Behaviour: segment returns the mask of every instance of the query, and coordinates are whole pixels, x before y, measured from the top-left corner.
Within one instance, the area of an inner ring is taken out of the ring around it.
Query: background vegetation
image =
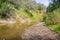
[[[48,7],[47,8],[46,20],[45,21],[48,26],[49,24],[49,28],[50,27],[52,27],[50,28],[59,33],[60,33],[60,0],[51,0],[51,1]],[[51,25],[51,26],[50,26],[50,25]]]
[[[35,0],[0,0],[0,19],[4,19],[5,20],[5,19],[10,19],[10,18],[15,19],[17,21],[17,24],[16,24],[17,26],[15,27],[14,25],[13,28],[15,28],[15,29],[11,29],[7,27],[10,27],[10,26],[8,26],[8,23],[7,26],[5,25],[6,27],[4,27],[4,25],[3,26],[0,26],[0,32],[1,32],[0,38],[2,34],[2,37],[4,37],[5,39],[6,35],[9,35],[9,33],[13,33],[11,35],[12,35],[15,33],[19,30],[21,33],[22,34],[22,31],[29,26],[30,26],[36,23],[36,21],[42,21],[46,23],[46,25],[52,30],[54,30],[56,32],[60,33],[60,0],[49,0],[51,1],[48,7],[46,7],[43,4],[38,3]],[[18,30],[16,29],[18,27],[21,29],[21,31],[19,29]],[[21,20],[23,20],[23,22],[25,22],[24,24],[23,23],[19,23],[22,22]],[[10,30],[13,30],[14,32],[10,32]],[[3,33],[5,36],[3,36]],[[28,20],[30,20],[30,22]],[[31,22],[31,20],[33,21]],[[15,32],[14,30],[16,30]],[[27,19],[29,19],[27,20]],[[1,30],[3,30],[1,31]],[[9,30],[7,31],[7,30]],[[5,33],[5,32],[7,32]],[[5,35],[5,34],[7,34]],[[9,37],[7,36],[7,37]],[[26,21],[26,22],[25,21]],[[29,22],[29,23],[28,23]],[[30,23],[31,22],[31,23]],[[18,25],[17,24],[18,24]],[[6,29],[6,30],[5,30]]]
[[[18,1],[14,0],[1,0],[0,3],[0,14],[1,14],[0,18],[9,17],[13,16],[13,13],[12,12],[14,11],[20,14],[30,17],[32,19],[40,20],[43,19],[43,15],[45,11],[45,6],[39,3],[37,3],[33,0],[16,0]],[[37,15],[37,19],[36,17]],[[39,15],[40,14],[42,15]]]
[[[1,23],[1,25],[0,25],[0,40],[9,39],[9,38],[12,38],[21,35],[24,31],[25,29],[33,25],[32,25],[37,23],[37,21],[42,21],[44,17],[44,13],[45,13],[46,7],[43,4],[40,4],[40,3],[36,3],[36,1],[35,0],[0,0],[0,23]],[[12,24],[12,23],[15,23],[15,24]],[[15,23],[15,21],[17,22]],[[10,23],[8,23],[9,21]],[[2,20],[2,23],[1,20]],[[11,23],[11,22],[13,22]],[[4,24],[2,25],[2,24]],[[6,22],[7,22],[7,23]],[[19,34],[19,35],[18,34]]]

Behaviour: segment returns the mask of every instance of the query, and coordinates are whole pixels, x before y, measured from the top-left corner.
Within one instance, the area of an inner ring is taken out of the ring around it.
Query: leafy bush
[[[60,24],[55,24],[57,25],[51,25],[48,27],[58,33],[60,33]]]
[[[60,23],[60,8],[57,9],[52,12],[50,12],[50,15],[49,13],[47,17],[46,15],[46,23],[49,24],[56,24]]]
[[[3,7],[0,7],[0,14],[1,18],[6,18],[10,17],[9,14],[10,16],[10,11],[12,11],[14,6],[13,5],[9,3],[7,5],[7,2],[5,2],[0,5]]]
[[[45,21],[46,25],[51,25],[51,21],[49,17],[50,16],[46,16],[46,17]]]
[[[11,12],[15,11],[16,8],[14,3],[7,0],[3,1],[5,0],[1,0],[0,3],[0,18],[8,18],[12,16],[14,14]]]

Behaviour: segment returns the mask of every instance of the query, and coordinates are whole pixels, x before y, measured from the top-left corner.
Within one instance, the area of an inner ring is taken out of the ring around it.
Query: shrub
[[[55,10],[49,14],[48,15],[47,17],[46,15],[46,21],[44,21],[48,24],[56,24],[60,23],[60,8]]]

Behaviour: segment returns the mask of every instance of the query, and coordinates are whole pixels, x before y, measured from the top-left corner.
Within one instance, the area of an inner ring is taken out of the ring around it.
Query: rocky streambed
[[[60,40],[60,36],[58,34],[51,30],[46,26],[44,22],[39,22],[38,24],[34,25],[27,29],[25,31],[22,36],[22,39],[25,40]]]

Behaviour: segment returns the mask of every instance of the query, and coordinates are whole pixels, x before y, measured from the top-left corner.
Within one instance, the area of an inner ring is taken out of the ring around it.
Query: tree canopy
[[[48,7],[47,8],[47,16],[46,17],[47,21],[46,19],[47,24],[56,24],[60,23],[59,19],[60,21],[60,15],[59,17],[60,13],[60,0],[51,0],[51,1]]]
[[[51,1],[48,7],[47,6],[47,11],[51,12],[56,9],[59,8],[60,8],[60,0],[51,0]]]
[[[15,10],[19,10],[21,8],[24,10],[29,12],[29,14],[29,15],[33,15],[30,13],[30,11],[37,11],[35,10],[41,11],[43,8],[42,4],[36,3],[36,1],[34,0],[0,0],[0,17],[4,18],[5,17],[11,17],[9,16],[13,15],[13,13],[9,13]]]

